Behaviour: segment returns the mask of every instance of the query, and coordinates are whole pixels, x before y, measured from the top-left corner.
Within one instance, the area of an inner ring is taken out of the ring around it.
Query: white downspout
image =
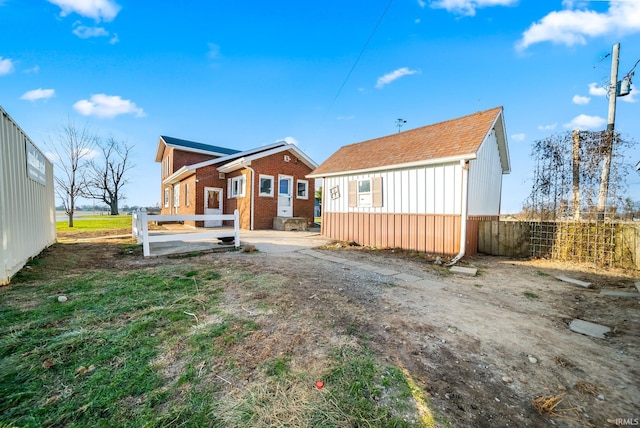
[[[250,230],[254,230],[254,207],[255,191],[254,187],[255,175],[255,171],[247,164],[242,165],[249,170],[251,171],[251,191],[250,210],[251,214],[250,215]]]
[[[463,159],[459,162],[462,170],[462,185],[461,218],[460,245],[460,252],[445,266],[452,266],[460,260],[464,256],[466,249],[466,241],[468,202],[468,168],[467,161]]]

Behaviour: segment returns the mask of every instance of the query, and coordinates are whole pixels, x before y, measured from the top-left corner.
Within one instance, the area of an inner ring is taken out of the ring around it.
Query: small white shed
[[[400,248],[442,255],[460,257],[473,254],[477,246],[477,227],[480,220],[500,218],[502,176],[511,170],[502,107],[492,109],[450,120],[342,147],[306,177],[323,179],[322,234],[335,240],[352,241],[365,245],[386,248]]]
[[[22,268],[28,260],[56,241],[55,202],[53,165],[9,115],[0,107],[0,273],[0,285],[8,284],[12,276]]]

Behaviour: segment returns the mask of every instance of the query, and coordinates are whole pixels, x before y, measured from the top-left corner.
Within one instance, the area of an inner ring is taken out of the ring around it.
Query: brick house
[[[283,141],[244,151],[240,151],[161,135],[158,146],[155,161],[161,163],[161,215],[194,214],[231,214],[238,208],[240,215],[240,228],[250,230],[279,228],[282,223],[295,224],[297,228],[308,227],[314,223],[314,181],[305,177],[318,165],[296,146]],[[200,227],[222,227],[222,221],[185,221],[188,225]]]

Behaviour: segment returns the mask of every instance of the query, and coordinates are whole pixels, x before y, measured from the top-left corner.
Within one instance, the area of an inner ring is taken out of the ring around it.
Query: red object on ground
[[[315,384],[316,388],[318,389],[322,389],[324,387],[324,383],[321,381],[317,381]]]

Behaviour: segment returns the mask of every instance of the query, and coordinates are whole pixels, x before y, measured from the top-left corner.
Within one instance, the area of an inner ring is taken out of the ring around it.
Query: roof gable
[[[434,162],[438,160],[474,158],[477,151],[491,130],[495,127],[499,146],[503,172],[508,172],[509,168],[508,153],[501,153],[507,150],[501,106],[491,109],[454,119],[342,147],[332,155],[308,176],[315,177],[375,169],[387,169],[397,166]]]
[[[181,150],[190,152],[206,154],[218,157],[230,155],[240,152],[237,150],[191,141],[165,136],[160,136],[160,139],[155,160],[157,162],[161,162],[165,146],[166,147],[172,147]]]

